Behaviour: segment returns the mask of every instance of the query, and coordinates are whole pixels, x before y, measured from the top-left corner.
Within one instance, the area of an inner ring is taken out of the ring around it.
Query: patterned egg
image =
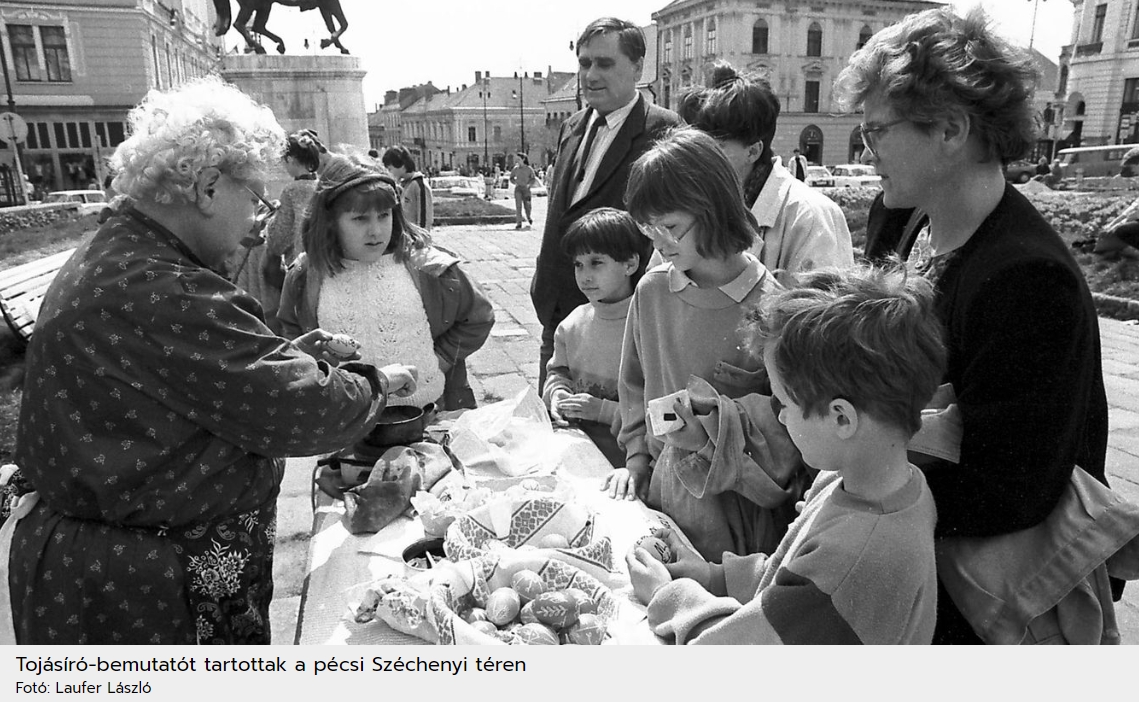
[[[560,630],[571,625],[578,620],[578,611],[574,600],[561,591],[550,591],[542,594],[533,600],[533,611],[539,622]]]
[[[647,535],[640,538],[635,544],[637,548],[643,548],[655,559],[663,563],[672,563],[674,560],[674,555],[666,542],[655,536]]]
[[[497,637],[498,631],[497,627],[491,622],[484,620],[478,620],[471,623],[472,628],[481,633],[484,634]]]
[[[540,538],[537,545],[542,548],[565,548],[569,546],[568,538],[560,534],[553,533]]]
[[[512,589],[508,587],[502,587],[491,593],[487,600],[486,607],[486,614],[489,621],[499,626],[505,625],[512,621],[519,613],[521,604],[518,594]]]
[[[519,595],[522,602],[526,603],[546,591],[546,586],[539,574],[531,570],[521,570],[512,576],[511,586]]]
[[[352,355],[360,348],[360,344],[350,336],[346,334],[337,334],[325,342],[325,348],[328,352],[341,357],[347,357]]]
[[[588,613],[580,616],[577,622],[568,628],[565,632],[570,642],[580,645],[598,645],[605,639],[606,627],[597,615]]]
[[[469,623],[473,623],[477,621],[488,621],[487,612],[483,609],[478,607],[473,607],[463,614],[462,618]]]
[[[592,613],[596,613],[596,604],[588,594],[582,590],[577,588],[568,588],[562,592],[573,600],[579,614]]]
[[[557,634],[550,628],[540,623],[529,623],[521,625],[512,631],[520,643],[528,645],[559,645],[559,640]]]
[[[519,621],[524,624],[539,622],[533,610],[533,600],[523,605],[519,613]]]
[[[532,491],[541,491],[541,484],[535,479],[530,478],[522,481],[518,484],[523,490]]]

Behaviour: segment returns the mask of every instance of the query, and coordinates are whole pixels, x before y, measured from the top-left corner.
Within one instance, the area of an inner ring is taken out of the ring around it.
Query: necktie
[[[584,148],[579,161],[576,179],[576,183],[581,183],[584,179],[585,173],[587,168],[590,152],[599,128],[606,123],[604,117],[598,116],[593,122],[587,135]]]

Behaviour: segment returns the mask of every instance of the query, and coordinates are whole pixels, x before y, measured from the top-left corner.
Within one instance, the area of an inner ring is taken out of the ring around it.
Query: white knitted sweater
[[[426,314],[417,288],[408,269],[389,254],[372,264],[345,260],[345,270],[325,279],[320,294],[316,315],[322,328],[329,332],[349,334],[361,344],[360,352],[362,360],[380,367],[394,362],[418,367],[419,380],[416,392],[408,398],[389,397],[388,404],[421,406],[438,400],[443,394],[445,380],[437,360]]]

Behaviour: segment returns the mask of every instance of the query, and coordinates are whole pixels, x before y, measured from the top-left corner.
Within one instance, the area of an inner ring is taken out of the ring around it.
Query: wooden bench
[[[31,337],[42,301],[50,284],[59,270],[76,249],[70,249],[32,262],[11,268],[0,272],[0,309],[5,321],[17,337],[26,341]]]

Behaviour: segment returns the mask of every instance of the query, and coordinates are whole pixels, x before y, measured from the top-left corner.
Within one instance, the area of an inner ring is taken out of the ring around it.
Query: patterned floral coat
[[[17,440],[16,462],[40,495],[40,503],[18,524],[12,543],[9,583],[17,642],[38,644],[115,643],[269,643],[275,503],[283,473],[283,457],[337,450],[368,432],[383,403],[385,381],[373,367],[356,363],[335,370],[269,332],[253,299],[201,263],[175,236],[135,209],[113,217],[62,268],[46,296],[28,352],[28,370]]]

